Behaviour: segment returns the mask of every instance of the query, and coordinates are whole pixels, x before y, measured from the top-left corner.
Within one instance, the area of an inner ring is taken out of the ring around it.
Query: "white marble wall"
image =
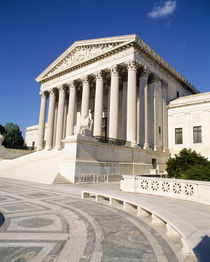
[[[186,148],[190,148],[202,154],[210,159],[210,98],[210,93],[206,93],[202,94],[199,94],[191,96],[185,97],[180,98],[173,101],[169,104],[168,113],[168,124],[169,144],[169,148],[172,155],[177,154],[181,149]],[[193,126],[202,126],[202,143],[193,143]],[[175,144],[175,128],[182,128],[183,132],[183,144]]]

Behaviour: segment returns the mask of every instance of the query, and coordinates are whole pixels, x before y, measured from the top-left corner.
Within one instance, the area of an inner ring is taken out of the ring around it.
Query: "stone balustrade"
[[[164,196],[176,198],[178,199],[194,201],[200,203],[210,205],[210,182],[202,181],[185,180],[179,179],[174,179],[158,178],[128,175],[124,175],[121,181],[120,187],[122,191],[129,192],[149,194]]]

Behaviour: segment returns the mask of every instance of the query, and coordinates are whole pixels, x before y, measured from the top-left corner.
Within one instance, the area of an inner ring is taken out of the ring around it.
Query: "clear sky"
[[[210,0],[171,0],[167,1],[161,0],[91,0],[87,1],[83,0],[0,0],[0,125],[11,121],[19,125],[23,132],[27,126],[38,124],[40,101],[39,90],[40,86],[34,79],[52,62],[75,41],[80,40],[129,34],[137,34],[188,80],[201,92],[210,92],[210,86],[209,82],[210,70]]]

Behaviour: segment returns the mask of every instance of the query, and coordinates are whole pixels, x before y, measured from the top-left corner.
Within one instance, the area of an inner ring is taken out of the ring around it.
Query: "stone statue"
[[[74,134],[79,134],[83,136],[92,136],[92,132],[93,122],[91,110],[89,110],[89,114],[85,119],[81,118],[80,121],[79,125],[75,126],[74,130]]]
[[[4,147],[2,144],[4,140],[4,137],[1,133],[0,131],[0,147]]]

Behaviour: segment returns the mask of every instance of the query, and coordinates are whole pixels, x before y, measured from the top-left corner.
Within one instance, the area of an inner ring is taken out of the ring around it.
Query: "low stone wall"
[[[34,152],[34,150],[18,149],[7,148],[1,147],[0,150],[0,160],[7,159],[14,159],[18,157],[25,156],[23,155],[29,154]]]
[[[210,182],[206,182],[189,180],[174,179],[158,178],[146,177],[130,175],[124,175],[121,181],[120,188],[122,191],[129,192],[149,194],[164,196],[176,198],[178,199],[194,201],[200,203],[210,205]]]

